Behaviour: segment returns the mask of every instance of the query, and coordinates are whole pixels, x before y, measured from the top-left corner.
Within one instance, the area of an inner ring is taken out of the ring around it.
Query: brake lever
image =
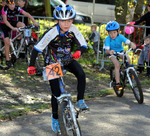
[[[33,28],[37,31],[39,31],[40,27],[39,25],[38,27],[36,26]]]

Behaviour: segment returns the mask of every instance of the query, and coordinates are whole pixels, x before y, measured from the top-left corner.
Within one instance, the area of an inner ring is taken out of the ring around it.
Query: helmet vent
[[[66,20],[75,18],[76,14],[76,12],[73,7],[67,4],[68,5],[60,5],[56,7],[53,13],[55,19],[62,20]]]

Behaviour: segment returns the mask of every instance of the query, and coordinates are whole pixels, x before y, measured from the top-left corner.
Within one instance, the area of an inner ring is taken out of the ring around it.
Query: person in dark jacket
[[[146,22],[146,26],[150,26],[150,1],[148,4],[148,12],[145,14],[139,19],[134,22],[130,22],[127,24],[132,25],[137,25],[144,21]],[[146,36],[150,35],[150,28],[146,28]]]

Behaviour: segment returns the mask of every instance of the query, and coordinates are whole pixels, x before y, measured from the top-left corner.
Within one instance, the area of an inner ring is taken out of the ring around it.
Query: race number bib
[[[46,71],[47,79],[50,80],[58,78],[63,76],[63,74],[60,63],[56,63],[46,66]]]
[[[25,33],[25,37],[30,37],[31,35],[31,30],[30,29],[26,29],[24,33]]]

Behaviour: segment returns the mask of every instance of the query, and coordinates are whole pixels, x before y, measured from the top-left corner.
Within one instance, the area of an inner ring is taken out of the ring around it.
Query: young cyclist
[[[119,34],[119,30],[120,26],[117,21],[111,21],[107,23],[106,29],[108,32],[109,36],[107,36],[105,40],[105,44],[106,54],[108,54],[110,59],[114,65],[115,67],[115,73],[116,83],[116,87],[119,91],[122,87],[120,83],[120,77],[119,73],[120,65],[118,60],[117,60],[115,55],[113,54],[116,52],[122,52],[123,50],[122,42],[126,44],[129,44],[133,50],[134,49],[136,48],[136,45],[128,39],[123,36],[124,35]],[[130,63],[130,59],[128,55],[127,58],[129,63]],[[123,57],[121,56],[120,56],[121,58]]]
[[[42,52],[46,47],[46,65],[56,62],[58,58],[62,59],[62,60],[68,56],[70,56],[73,48],[75,44],[76,44],[78,48],[77,50],[72,56],[74,60],[68,64],[63,67],[76,76],[78,82],[77,89],[78,93],[77,98],[77,105],[81,110],[85,110],[89,108],[88,107],[85,103],[83,99],[84,98],[85,84],[86,86],[85,74],[80,64],[75,60],[76,59],[80,58],[81,54],[86,51],[87,46],[85,40],[83,36],[76,27],[72,24],[74,19],[76,15],[76,13],[72,6],[68,5],[61,5],[56,7],[53,13],[57,23],[56,25],[46,31],[40,40],[34,47],[34,48],[32,52],[30,66],[28,69],[28,73],[30,74],[34,74],[35,72],[35,68],[34,66],[36,57],[38,53],[38,52]],[[60,91],[58,79],[54,79],[49,81],[52,93],[52,97],[51,101],[52,107],[52,129],[55,133],[56,132],[60,130],[59,126],[58,117],[58,106],[56,97],[60,96]]]
[[[0,26],[4,34],[4,38],[5,50],[6,60],[6,64],[9,68],[10,67],[12,66],[9,55],[9,47],[10,43],[9,38],[9,32],[12,30],[19,32],[18,29],[19,27],[23,27],[25,26],[24,23],[16,21],[15,19],[14,21],[15,16],[19,14],[20,13],[21,13],[31,19],[35,26],[38,26],[38,24],[34,19],[29,13],[24,11],[24,10],[17,6],[15,6],[15,4],[16,0],[6,0],[7,5],[5,5],[2,9],[2,19],[0,21]]]

